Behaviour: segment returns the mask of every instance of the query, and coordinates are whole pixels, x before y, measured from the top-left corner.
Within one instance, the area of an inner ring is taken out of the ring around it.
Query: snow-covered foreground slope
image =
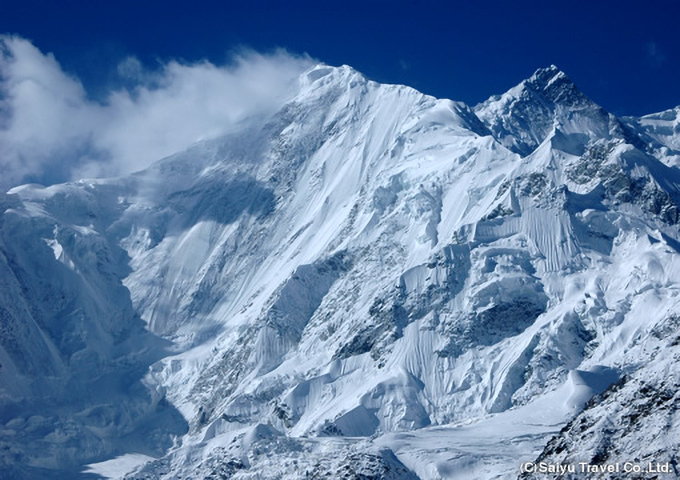
[[[677,362],[660,334],[679,306],[679,173],[669,153],[675,144],[666,129],[651,129],[655,116],[620,121],[591,102],[555,67],[544,69],[510,91],[475,107],[427,96],[407,87],[373,83],[348,67],[318,66],[301,76],[298,95],[272,117],[246,121],[239,132],[197,144],[133,176],[47,187],[23,186],[2,197],[1,239],[0,464],[11,478],[75,477],[89,463],[88,474],[137,478],[514,478],[521,462],[553,454],[548,443],[598,393],[583,415],[597,407],[616,422],[616,406],[644,393],[634,379],[641,376],[659,390]],[[577,444],[563,433],[561,454],[590,461],[597,444]],[[617,455],[633,454],[643,435],[635,429],[605,434],[593,424],[597,436],[625,435],[627,441]],[[678,450],[676,420],[669,429],[658,429],[658,452]]]

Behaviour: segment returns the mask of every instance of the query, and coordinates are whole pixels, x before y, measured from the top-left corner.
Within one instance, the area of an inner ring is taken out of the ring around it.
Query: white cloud
[[[313,63],[309,58],[293,56],[283,51],[265,55],[249,51],[235,56],[229,65],[218,66],[206,61],[192,64],[171,61],[150,72],[133,56],[118,64],[118,73],[131,87],[110,91],[103,103],[90,100],[80,81],[64,72],[52,54],[44,54],[28,41],[17,36],[0,36],[0,187],[4,189],[30,179],[46,183],[58,182],[82,176],[100,176],[132,172],[143,168],[158,159],[183,149],[198,140],[226,133],[238,122],[248,117],[272,113],[294,94],[299,74]]]

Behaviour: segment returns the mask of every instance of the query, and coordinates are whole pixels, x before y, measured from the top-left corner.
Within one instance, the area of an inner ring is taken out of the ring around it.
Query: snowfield
[[[409,87],[374,83],[349,67],[317,66],[301,75],[297,93],[274,116],[244,120],[239,132],[200,142],[133,175],[50,186],[25,185],[0,196],[0,469],[7,479],[79,478],[174,479],[518,479],[521,463],[541,459],[552,463],[638,461],[675,462],[680,440],[677,393],[680,352],[680,190],[678,109],[638,118],[617,118],[592,102],[555,66],[540,70],[519,85],[476,106],[429,97]]]

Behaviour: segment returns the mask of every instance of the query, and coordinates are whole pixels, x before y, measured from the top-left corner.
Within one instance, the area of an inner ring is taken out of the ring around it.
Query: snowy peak
[[[543,68],[537,69],[535,73],[529,78],[532,79],[542,77],[553,78],[566,76],[556,65],[552,64],[550,66]]]
[[[524,80],[500,97],[507,104],[513,100],[530,101],[540,103],[549,108],[562,110],[596,106],[590,99],[584,95],[566,74],[554,65],[536,70],[532,76]],[[482,105],[489,103],[488,99]]]
[[[564,72],[558,69],[555,65],[551,65],[550,67],[539,69],[528,79],[519,84],[524,90],[528,90],[540,96],[554,104],[559,105],[563,108],[572,108],[589,104],[594,105],[575,85]]]
[[[584,133],[590,138],[598,138],[609,135],[610,116],[581,92],[567,76],[555,66],[550,67],[539,69],[530,77],[500,96],[494,96],[475,107],[476,114],[487,126],[497,140],[507,148],[523,156],[529,155],[542,143],[554,128],[558,128],[568,133]]]
[[[372,110],[382,111],[385,116],[408,122],[420,119],[419,127],[428,129],[443,126],[463,129],[474,135],[483,136],[491,135],[489,130],[470,107],[464,103],[445,99],[438,99],[420,92],[411,87],[397,84],[382,84],[371,80],[347,65],[336,67],[318,64],[300,76],[300,92],[287,107],[289,110],[303,108],[321,109],[327,118],[326,123],[331,124],[342,117],[351,117],[352,124],[358,121],[370,124],[375,122],[366,121],[367,113]]]
[[[345,65],[338,67],[329,66],[321,63],[303,73],[300,77],[301,90],[303,93],[311,89],[318,88],[324,85],[333,84],[347,84],[353,81],[364,82],[366,81],[365,77],[359,72],[349,66]]]

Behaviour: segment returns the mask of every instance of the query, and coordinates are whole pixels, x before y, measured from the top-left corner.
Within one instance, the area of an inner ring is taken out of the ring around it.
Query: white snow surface
[[[677,110],[621,121],[591,102],[554,66],[541,70],[520,85],[471,109],[463,103],[432,98],[406,86],[376,84],[350,68],[320,65],[301,75],[298,95],[272,117],[248,119],[237,133],[201,142],[129,177],[81,181],[48,187],[25,185],[0,196],[0,447],[0,466],[9,478],[79,478],[87,473],[107,478],[171,479],[182,478],[390,478],[455,479],[516,478],[522,461],[533,460],[589,400],[625,376],[678,364],[668,355],[651,355],[640,345],[650,345],[680,305],[679,172],[676,167]],[[677,424],[658,441],[677,449]]]

